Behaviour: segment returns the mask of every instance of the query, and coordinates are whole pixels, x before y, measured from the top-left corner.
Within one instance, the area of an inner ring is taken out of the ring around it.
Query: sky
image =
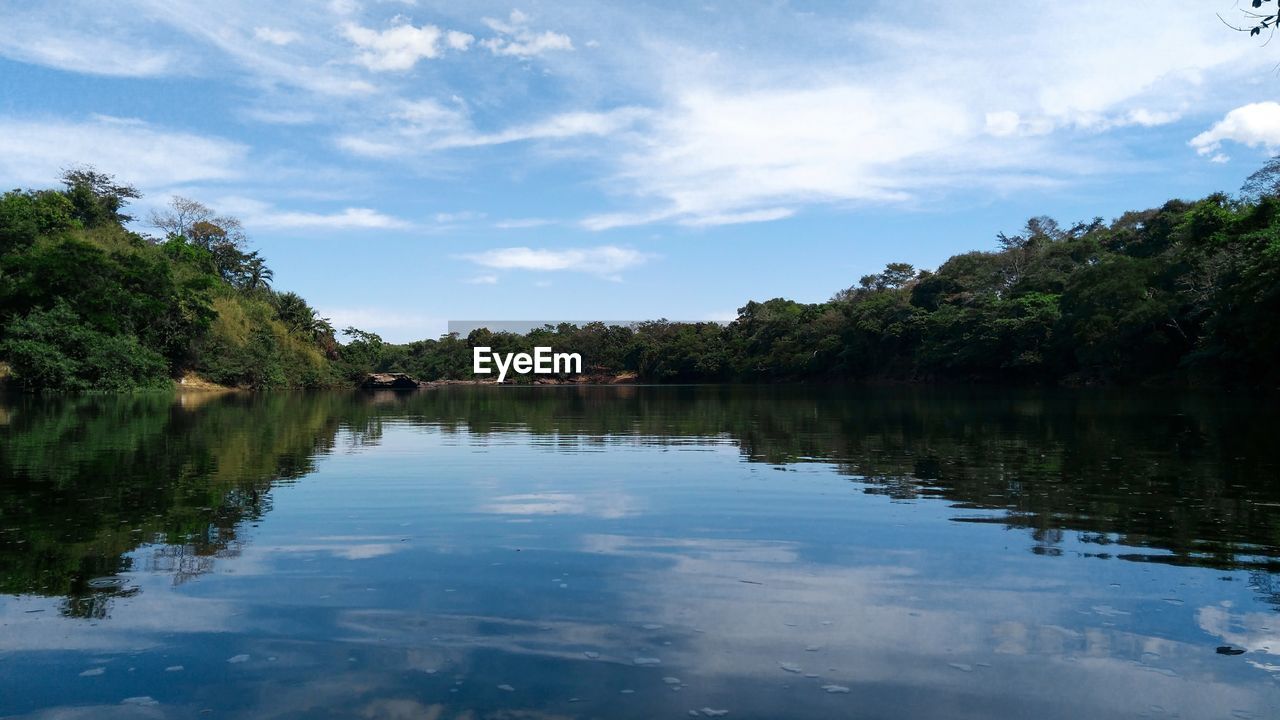
[[[746,301],[783,297],[817,303],[895,260],[933,269],[953,253],[994,248],[997,232],[1016,232],[1030,216],[1049,215],[1066,224],[1235,189],[1280,147],[1280,46],[1233,31],[1220,20],[1240,18],[1236,0],[912,3],[791,1],[661,2],[354,0],[279,2],[136,0],[42,3],[0,0],[0,187],[55,187],[61,168],[88,163],[142,189],[135,230],[156,233],[140,220],[178,194],[239,218],[275,273],[275,287],[299,292],[339,328],[352,324],[398,342],[440,335],[449,320],[729,320]]]

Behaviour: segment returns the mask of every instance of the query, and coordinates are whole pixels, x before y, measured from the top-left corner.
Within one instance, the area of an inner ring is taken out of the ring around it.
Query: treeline
[[[997,249],[956,255],[931,272],[896,262],[822,303],[806,304],[783,299],[747,303],[730,324],[647,322],[627,327],[598,324],[548,326],[523,335],[476,330],[468,335],[389,346],[368,335],[362,349],[377,370],[407,372],[423,379],[471,378],[471,347],[490,346],[501,352],[526,352],[538,345],[581,354],[589,374],[633,373],[648,382],[750,382],[852,380],[927,381],[999,381],[1078,384],[1182,384],[1280,386],[1280,201],[1271,191],[1240,200],[1219,193],[1197,202],[1171,201],[1157,209],[1127,213],[1108,225],[1100,219],[1065,227],[1046,217],[1033,218],[1018,235],[999,235]]]
[[[272,273],[258,253],[250,250],[239,222],[182,197],[149,218],[159,237],[131,232],[124,209],[138,191],[90,169],[68,171],[59,190],[13,191],[0,196],[0,367],[9,366],[13,382],[28,389],[113,390],[166,386],[189,370],[222,385],[267,389],[351,385],[369,372],[401,371],[425,380],[472,379],[472,347],[488,346],[499,352],[526,352],[539,345],[582,355],[589,376],[632,374],[644,382],[933,381],[1280,386],[1280,166],[1278,159],[1249,179],[1243,198],[1217,194],[1196,202],[1172,201],[1157,209],[1127,213],[1108,225],[1100,219],[1065,227],[1046,217],[1032,218],[1017,235],[998,234],[996,249],[956,255],[931,272],[896,262],[820,304],[779,299],[747,303],[730,324],[653,321],[625,327],[600,324],[547,326],[522,335],[485,330],[398,345],[350,327],[340,344],[333,327],[299,296],[271,289]]]
[[[348,374],[332,327],[298,295],[271,289],[272,272],[258,252],[250,250],[239,220],[217,214],[199,202],[177,197],[148,219],[157,237],[127,230],[126,204],[141,196],[138,191],[90,168],[66,171],[62,189],[16,190],[0,195],[0,364],[7,366],[11,382],[26,390],[124,390],[171,387],[173,380],[190,371],[221,385],[257,388],[321,387],[344,383]]]

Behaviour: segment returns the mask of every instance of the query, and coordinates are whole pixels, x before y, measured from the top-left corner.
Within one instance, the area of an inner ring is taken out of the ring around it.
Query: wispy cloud
[[[858,38],[860,53],[825,59],[835,65],[819,70],[819,56],[788,49],[780,53],[752,46],[752,54],[666,51],[664,95],[648,123],[623,140],[635,142],[613,154],[618,164],[609,182],[624,209],[589,214],[581,224],[595,230],[658,222],[703,225],[772,220],[809,205],[901,204],[951,192],[1027,190],[1115,171],[1125,161],[1094,139],[1123,128],[1165,125],[1178,121],[1211,91],[1206,76],[1231,76],[1260,63],[1243,44],[1223,42],[1217,28],[1203,22],[1203,4],[1176,1],[1162,13],[1161,34],[1131,34],[1123,29],[1142,26],[1142,7],[1091,0],[1071,9],[1004,5],[979,15],[946,7],[920,20],[908,8],[886,5],[843,30]],[[1113,42],[1114,33],[1125,33],[1126,43]],[[1011,37],[1004,28],[1026,28]]]
[[[121,0],[120,21],[102,17],[90,0],[69,0],[55,11],[37,3],[7,8],[0,56],[72,72],[129,77],[193,75],[232,85],[248,99],[233,114],[252,123],[314,126],[315,137],[332,139],[311,153],[272,153],[272,157],[312,168],[337,146],[335,164],[397,158],[416,167],[463,166],[444,154],[469,150],[467,171],[523,174],[531,159],[564,170],[552,180],[583,216],[577,225],[594,231],[656,222],[698,227],[779,220],[814,206],[917,203],[950,193],[1014,192],[1100,177],[1130,162],[1118,137],[1128,130],[1215,118],[1185,133],[1210,162],[1225,162],[1228,143],[1271,149],[1280,147],[1268,103],[1245,104],[1257,87],[1236,81],[1271,65],[1266,56],[1207,21],[1202,0],[1171,0],[1161,7],[1159,32],[1132,32],[1151,23],[1149,10],[1139,4],[1089,0],[1062,7],[987,2],[981,13],[945,5],[921,17],[902,4],[875,3],[848,10],[799,13],[778,4],[741,9],[744,20],[708,34],[705,14],[676,7],[544,5],[535,18],[518,11],[486,18],[471,6],[359,2],[279,3]],[[25,181],[48,181],[48,156],[60,163],[89,160],[124,176],[144,171],[159,184],[238,178],[249,149],[234,142],[151,126],[134,129],[61,119],[60,132],[42,132],[25,118],[17,136],[1,137],[0,169]],[[390,228],[379,209],[354,207],[334,213],[283,213],[285,222]],[[161,141],[154,152],[138,152],[148,131]],[[576,52],[583,39],[605,40],[598,51]],[[495,223],[501,228],[533,227],[517,219]],[[524,61],[513,74],[510,57]]]
[[[436,223],[448,225],[461,223],[483,219],[486,213],[476,211],[464,210],[465,211],[447,212],[440,212],[435,214],[433,218]]]
[[[254,38],[262,42],[278,46],[285,46],[297,41],[301,38],[299,33],[292,31],[274,28],[259,26],[254,29]]]
[[[494,223],[494,227],[500,229],[525,229],[545,226],[553,224],[557,221],[545,218],[512,218],[498,221]]]
[[[649,116],[649,112],[638,108],[626,107],[603,112],[571,112],[555,114],[538,121],[491,132],[475,129],[465,109],[452,107],[429,99],[403,103],[390,115],[392,122],[387,128],[339,136],[335,143],[342,149],[353,154],[377,158],[396,158],[464,148],[476,148],[544,140],[563,140],[592,137],[605,138],[630,128]]]
[[[87,162],[145,189],[156,189],[191,182],[228,180],[241,177],[249,152],[247,146],[224,139],[168,129],[135,119],[95,116],[82,121],[0,117],[0,180],[9,184],[47,184],[66,167]]]
[[[481,45],[496,55],[522,57],[532,57],[551,51],[568,51],[574,49],[571,38],[567,35],[549,30],[537,32],[529,27],[530,17],[518,10],[513,10],[506,21],[489,18],[484,19],[485,24],[497,33],[496,37],[481,40]]]
[[[369,208],[349,207],[332,213],[324,213],[281,210],[267,203],[243,197],[228,197],[218,203],[219,207],[239,216],[249,228],[272,229],[311,229],[334,230],[370,229],[377,230],[400,230],[412,227],[412,223]]]
[[[702,215],[682,220],[681,224],[696,227],[701,227],[766,222],[783,219],[793,216],[796,212],[790,208],[767,208],[765,209],[732,213]]]
[[[480,253],[461,255],[460,257],[483,267],[501,270],[556,271],[566,271],[581,272],[614,278],[622,271],[646,263],[652,256],[633,249],[611,246],[600,246],[588,248],[555,249],[516,247],[494,249]]]
[[[115,24],[100,17],[98,6],[70,7],[61,6],[57,8],[41,3],[6,3],[2,11],[4,31],[0,33],[0,56],[65,71],[95,75],[140,78],[189,73],[193,55],[171,45],[151,41],[141,23]]]
[[[149,77],[169,74],[179,67],[177,55],[169,51],[138,46],[97,35],[81,35],[71,31],[52,33],[39,32],[31,33],[9,26],[0,36],[0,54],[16,60],[79,73],[126,77]]]

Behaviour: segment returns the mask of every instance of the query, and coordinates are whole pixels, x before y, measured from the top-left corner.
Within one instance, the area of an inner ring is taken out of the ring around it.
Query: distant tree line
[[[526,352],[538,344],[582,354],[589,373],[631,373],[648,382],[903,381],[998,381],[1018,383],[1280,385],[1280,207],[1273,169],[1249,179],[1254,193],[1235,199],[1219,193],[1196,202],[1171,201],[1157,209],[1126,213],[1109,225],[1099,219],[1063,227],[1049,217],[1032,218],[1017,235],[998,234],[995,249],[957,254],[932,272],[895,262],[821,303],[808,304],[780,298],[745,304],[731,323],[675,323],[659,320],[625,327],[600,324],[548,326],[522,335],[478,329],[468,334],[393,346],[368,335],[360,342],[376,370],[407,372],[424,379],[471,378],[471,347],[488,346],[500,352]]]
[[[1126,213],[1109,224],[1100,219],[1064,226],[1047,217],[1032,218],[1019,233],[997,235],[994,249],[957,254],[932,272],[895,262],[818,304],[778,298],[745,304],[731,323],[676,323],[659,320],[624,326],[562,324],[521,334],[478,331],[397,345],[357,328],[336,329],[300,296],[271,288],[273,273],[258,252],[249,249],[241,224],[193,200],[176,198],[149,219],[159,238],[129,231],[124,208],[139,192],[89,168],[68,171],[61,189],[12,191],[0,196],[0,363],[19,387],[42,390],[119,390],[166,386],[189,370],[217,383],[260,389],[350,385],[369,372],[401,371],[425,380],[471,379],[473,346],[518,353],[540,345],[582,354],[587,375],[631,375],[644,382],[941,381],[1065,384],[1181,384],[1277,387],[1280,378],[1280,162],[1273,161],[1251,177],[1239,198],[1217,193],[1196,202],[1173,200],[1156,209]]]

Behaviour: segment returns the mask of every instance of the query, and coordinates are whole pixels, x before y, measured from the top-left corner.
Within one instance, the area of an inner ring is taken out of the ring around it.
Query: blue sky
[[[0,182],[6,187],[52,185],[61,167],[88,162],[144,189],[139,216],[177,194],[239,217],[276,272],[276,286],[301,292],[338,326],[354,324],[396,341],[439,335],[449,319],[727,319],[748,299],[822,300],[893,260],[931,268],[955,252],[992,247],[994,236],[1042,213],[1070,222],[1234,188],[1280,145],[1280,50],[1226,29],[1214,14],[1238,12],[1234,1],[910,4],[895,2],[784,2],[626,3],[363,0],[293,3],[147,1],[34,3],[0,1]]]

